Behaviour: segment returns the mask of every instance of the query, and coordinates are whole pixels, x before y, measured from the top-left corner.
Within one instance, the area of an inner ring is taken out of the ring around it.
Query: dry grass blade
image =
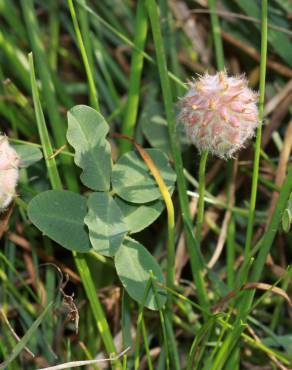
[[[271,116],[269,124],[264,126],[264,129],[262,139],[262,149],[265,149],[268,144],[273,133],[273,132],[277,131],[285,117],[288,113],[291,105],[292,103],[292,94],[290,93],[281,101]]]
[[[55,265],[60,267],[60,269],[65,272],[64,273],[68,274],[70,278],[74,283],[78,283],[78,285],[81,281],[79,276],[71,269],[62,263],[58,261],[52,256],[45,253],[40,249],[37,249],[36,252],[39,258],[46,262],[50,264],[51,263]],[[32,249],[29,241],[23,237],[15,233],[9,232],[7,236],[9,240],[13,242],[15,245],[20,247],[23,249],[27,252],[31,252]]]
[[[257,50],[253,47],[246,44],[234,37],[230,34],[226,32],[222,31],[222,38],[231,44],[244,51],[249,56],[257,61],[260,61],[260,55]],[[271,60],[267,60],[267,67],[286,77],[292,78],[292,69],[278,62]]]
[[[288,295],[284,290],[278,287],[273,286],[269,284],[263,283],[259,283],[256,282],[252,283],[248,283],[243,286],[243,289],[256,289],[266,291],[270,291],[274,293],[275,294],[280,296],[286,300],[290,307],[292,307],[292,303],[289,296]]]
[[[251,22],[260,24],[261,20],[257,18],[248,16],[243,14],[237,13],[221,10],[216,10],[216,14],[220,16],[224,17],[227,19],[232,19],[232,18],[245,20]],[[288,35],[292,35],[292,31],[283,27],[278,26],[273,24],[267,24],[270,29],[278,30],[277,31],[288,34]],[[189,13],[196,14],[209,14],[213,13],[211,10],[207,9],[194,9],[189,11],[191,12]]]
[[[252,283],[248,283],[244,284],[241,290],[252,289],[256,289],[266,291],[270,291],[275,294],[280,296],[286,300],[290,307],[292,307],[292,303],[289,296],[288,295],[284,290],[278,287],[273,286],[269,284],[258,282],[250,282]],[[230,292],[220,300],[218,304],[214,307],[214,311],[215,313],[219,312],[226,303],[232,298],[236,296],[236,295],[239,291],[234,290]]]
[[[53,153],[48,159],[50,159],[54,158],[67,148],[67,145],[65,144],[62,146]]]
[[[269,100],[265,106],[264,111],[265,116],[267,116],[277,108],[279,104],[287,95],[291,93],[292,89],[292,79],[290,79],[286,85],[282,88],[281,89],[273,98]]]
[[[39,370],[59,370],[73,368],[90,365],[106,362],[110,362],[115,361],[123,357],[130,349],[130,347],[126,348],[126,349],[116,356],[115,356],[108,358],[94,360],[74,361],[54,366],[38,369]]]
[[[225,213],[225,214],[218,241],[213,255],[210,260],[208,264],[207,263],[208,268],[213,268],[213,267],[216,263],[220,257],[221,254],[226,240],[228,227],[229,223],[232,213],[230,209]],[[237,160],[234,164],[233,171],[233,180],[230,186],[230,195],[228,205],[229,209],[230,208],[234,205],[235,197],[235,192],[236,188],[235,181],[234,181],[236,176],[238,163]]]
[[[175,234],[175,223],[174,208],[172,200],[171,195],[165,182],[159,170],[151,157],[143,147],[139,144],[131,137],[127,135],[119,134],[116,133],[112,136],[119,138],[125,139],[131,141],[142,158],[155,180],[160,191],[162,197],[164,201],[167,212],[168,234],[167,267],[167,281],[169,286],[174,285],[175,273]]]
[[[0,309],[0,312],[4,320],[4,321],[8,327],[13,336],[18,343],[19,341],[20,343],[21,339],[14,330],[9,322],[9,321],[3,309]],[[25,346],[23,349],[33,358],[35,357],[34,353],[33,352],[29,350],[29,348]]]
[[[275,181],[275,185],[281,187],[285,179],[288,164],[290,155],[292,150],[292,120],[290,120],[284,138],[283,147],[280,156],[276,172]],[[267,224],[269,224],[276,204],[279,196],[278,192],[274,191],[272,195],[270,206],[268,213],[268,219]]]
[[[177,245],[176,251],[175,266],[176,276],[174,280],[179,281],[181,277],[183,269],[187,263],[189,259],[189,256],[187,252],[185,236],[184,232],[182,231],[179,238]],[[190,202],[189,206],[192,219],[193,219],[197,211],[197,208],[198,198],[193,197]]]
[[[8,225],[9,220],[12,213],[13,207],[14,206],[10,206],[5,212],[1,213],[0,214],[0,240],[5,232],[6,232]]]
[[[187,6],[183,1],[170,1],[169,5],[179,25],[184,31],[192,45],[193,50],[198,52],[200,58],[205,64],[209,64],[210,58],[210,50],[206,47],[207,39],[207,35],[197,22],[195,18],[191,16],[190,11]]]
[[[26,346],[28,342],[32,337],[39,326],[40,325],[50,309],[52,308],[53,302],[50,302],[43,310],[27,331],[26,331],[24,335],[16,345],[13,350],[9,355],[7,359],[4,362],[0,363],[0,369],[6,369],[8,368],[10,363],[12,363],[19,354],[23,351]]]
[[[282,364],[276,357],[271,354],[268,354],[268,355],[273,362],[277,365],[279,369],[284,370],[290,370]],[[247,330],[255,340],[256,342],[261,343],[261,341],[260,339],[255,332],[251,327],[252,326],[247,325]]]

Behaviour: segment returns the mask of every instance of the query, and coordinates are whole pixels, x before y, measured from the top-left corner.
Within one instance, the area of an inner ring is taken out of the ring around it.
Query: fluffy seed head
[[[187,94],[181,99],[180,104],[179,122],[183,125],[185,133],[190,141],[197,147],[199,151],[208,151],[222,158],[232,157],[236,151],[242,148],[247,139],[252,137],[259,122],[258,117],[257,100],[258,96],[255,92],[248,88],[246,79],[242,76],[236,77],[228,77],[224,70],[213,75],[206,74],[190,83],[190,88]]]
[[[15,190],[17,183],[19,172],[18,165],[19,167],[19,158],[16,152],[9,144],[8,140],[6,136],[0,135],[0,211],[5,209],[11,202],[15,194]]]

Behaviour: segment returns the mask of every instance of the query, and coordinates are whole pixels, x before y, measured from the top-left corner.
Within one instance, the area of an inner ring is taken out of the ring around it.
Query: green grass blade
[[[148,369],[149,370],[153,370],[153,366],[151,356],[150,350],[148,342],[148,337],[146,325],[143,317],[142,320],[142,330],[144,343],[146,354]]]
[[[44,151],[44,156],[46,163],[49,178],[53,188],[62,188],[62,184],[61,181],[56,164],[55,158],[52,156],[54,152],[53,151],[50,140],[44,116],[40,102],[38,92],[35,74],[33,56],[30,52],[29,57],[30,72],[31,80],[32,92],[35,110],[36,119],[39,133],[43,151]]]
[[[50,67],[53,71],[57,71],[58,55],[59,31],[60,31],[59,11],[59,7],[58,0],[50,0],[49,5],[49,22],[50,38],[49,57],[48,55]]]
[[[186,190],[186,185],[183,170],[182,158],[179,147],[178,148],[175,127],[175,117],[173,107],[173,98],[171,92],[170,83],[167,68],[165,55],[159,20],[158,13],[158,9],[155,0],[148,0],[146,3],[151,24],[154,41],[161,84],[168,126],[169,137],[174,164],[177,175],[177,181],[181,211],[184,216],[184,220],[187,220],[191,225],[191,220],[187,195]],[[203,307],[208,307],[208,300],[205,286],[202,280],[202,267],[199,248],[197,243],[193,243],[193,239],[190,235],[189,229],[185,221],[185,229],[187,237],[187,245],[190,256],[192,272],[198,291],[198,295],[200,303]]]
[[[100,111],[99,103],[98,98],[98,94],[95,85],[93,76],[92,67],[90,64],[88,54],[91,50],[86,50],[86,46],[89,48],[91,44],[88,40],[85,46],[83,40],[82,35],[80,30],[75,9],[73,4],[73,0],[68,0],[68,3],[73,23],[78,43],[85,69],[88,81],[89,89],[90,103],[92,107],[99,111]],[[85,22],[82,23],[85,24]]]
[[[21,0],[22,10],[34,55],[36,59],[37,68],[39,72],[42,84],[42,91],[48,113],[50,126],[51,126],[55,144],[58,148],[62,147],[66,142],[65,137],[66,128],[64,122],[61,118],[54,85],[51,73],[47,61],[47,57],[40,36],[40,32],[34,8],[33,0]],[[71,189],[77,190],[78,188],[75,178],[71,158],[61,157],[64,176],[67,186]]]
[[[24,348],[34,334],[37,329],[42,322],[46,315],[49,311],[53,303],[54,302],[50,302],[44,309],[40,315],[34,322],[31,327],[27,330],[25,334],[22,338],[17,344],[14,348],[12,353],[10,355],[6,361],[0,364],[0,369],[6,369],[9,364],[17,357]]]
[[[135,24],[134,36],[134,42],[135,48],[132,54],[130,78],[129,85],[128,96],[124,113],[123,118],[121,131],[122,133],[132,137],[134,136],[135,124],[136,123],[140,93],[139,95],[141,76],[143,67],[144,55],[136,50],[143,50],[144,48],[148,29],[147,14],[144,3],[144,0],[139,0],[137,6],[137,12]],[[120,140],[120,149],[122,154],[130,150],[132,143],[127,140]]]
[[[110,331],[101,303],[98,297],[94,283],[92,279],[91,273],[88,267],[87,263],[85,259],[81,254],[73,253],[76,265],[78,269],[80,276],[82,277],[82,281],[92,309],[96,322],[99,331],[102,337],[106,350],[109,355],[117,353]],[[121,365],[119,361],[114,361],[114,368],[121,369]]]
[[[197,213],[196,234],[196,238],[199,245],[201,244],[202,232],[202,228],[204,220],[204,206],[205,184],[205,177],[206,167],[208,156],[208,152],[204,151],[201,155],[200,163],[199,168],[199,192],[198,209]]]
[[[218,16],[216,12],[216,0],[208,0],[209,9],[210,9],[211,24],[214,42],[215,48],[216,62],[218,70],[220,71],[224,69],[224,55],[223,46],[219,21]]]
[[[40,31],[37,22],[32,0],[21,0],[22,9],[32,48],[37,65],[38,70],[41,78],[44,97],[48,111],[50,122],[56,145],[61,147],[65,142],[65,126],[60,117],[58,110],[58,104],[56,99],[55,90],[47,63],[47,59],[43,45],[40,36]]]
[[[131,46],[134,50],[135,46],[131,40],[125,35],[110,24],[104,19],[97,14],[88,6],[81,3],[81,0],[76,0],[80,5],[84,7],[94,18],[109,30],[127,45]],[[168,76],[176,83],[180,85],[183,89],[187,89],[186,85],[176,76],[172,73],[168,71],[167,72]],[[136,50],[142,54],[146,60],[155,65],[156,64],[154,59],[147,53],[142,50],[138,49],[136,49]]]
[[[134,368],[135,370],[139,370],[140,364],[140,339],[143,322],[143,311],[147,297],[149,293],[151,286],[152,282],[150,277],[146,285],[144,295],[140,305],[139,306],[138,316],[137,321],[136,342],[136,346],[134,364]]]
[[[246,238],[245,247],[245,258],[248,258],[251,250],[252,239],[253,235],[253,228],[254,218],[256,203],[258,183],[259,171],[260,155],[261,147],[262,125],[264,117],[264,108],[265,86],[266,73],[267,53],[267,39],[268,31],[267,27],[268,17],[268,0],[263,0],[262,5],[261,47],[260,77],[259,96],[259,115],[258,117],[259,121],[259,125],[257,129],[256,138],[254,159],[253,164],[253,172],[251,193],[250,202],[249,214]]]
[[[159,313],[161,325],[162,329],[163,341],[164,346],[163,347],[165,352],[166,370],[170,370],[170,361],[169,344],[169,340],[168,338],[166,325],[165,318],[165,314],[163,309],[159,309]],[[158,293],[154,275],[152,271],[150,271],[150,281],[151,281],[154,292],[156,303],[158,307],[160,307]]]
[[[109,354],[116,353],[114,342],[99,299],[96,290],[91,274],[84,256],[80,254],[73,253],[75,262],[91,306],[97,327],[100,332],[106,349]],[[45,153],[45,157],[49,158],[48,154],[51,154],[52,148],[43,116],[37,93],[37,89],[34,70],[32,54],[30,54],[29,59],[31,70],[31,74],[35,106],[38,119],[38,123],[42,146]],[[59,176],[55,161],[51,162],[46,161],[48,172],[53,189],[62,189],[62,185]],[[119,361],[116,361],[114,365],[117,369],[121,368]]]

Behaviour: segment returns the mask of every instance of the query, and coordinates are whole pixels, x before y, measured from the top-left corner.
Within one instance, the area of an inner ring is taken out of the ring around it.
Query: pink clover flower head
[[[247,81],[243,76],[229,77],[225,70],[212,75],[206,73],[199,78],[189,83],[190,88],[186,95],[180,101],[180,112],[178,117],[179,123],[183,125],[184,131],[189,140],[195,145],[200,152],[204,151],[208,151],[221,158],[228,158],[233,157],[234,153],[244,146],[245,142],[254,135],[255,130],[259,123],[257,106],[258,94],[248,88]]]
[[[6,136],[0,135],[0,212],[6,209],[13,199],[15,195],[15,191],[19,175],[19,157],[14,148],[10,146],[10,145]]]

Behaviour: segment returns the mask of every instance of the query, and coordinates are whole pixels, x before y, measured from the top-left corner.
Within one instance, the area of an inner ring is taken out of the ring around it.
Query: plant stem
[[[175,117],[173,107],[173,100],[167,68],[165,54],[159,21],[157,5],[155,0],[147,0],[146,4],[151,24],[156,53],[159,72],[168,126],[168,131],[172,155],[173,157],[175,170],[177,174],[177,182],[181,211],[183,215],[186,235],[187,239],[187,245],[190,257],[192,273],[198,292],[199,303],[205,308],[209,306],[207,297],[207,293],[202,276],[203,269],[204,267],[201,260],[200,251],[197,244],[193,240],[188,224],[192,224],[189,207],[185,180],[183,170],[183,166],[181,154],[178,145],[175,129]]]
[[[102,337],[103,342],[107,352],[109,355],[117,353],[109,327],[108,323],[105,316],[102,306],[97,294],[95,285],[90,272],[88,265],[84,256],[79,253],[73,252],[74,260],[81,278],[88,298],[90,303],[91,307],[96,323],[98,329]],[[120,370],[120,363],[115,362],[115,368]]]
[[[169,343],[167,333],[166,322],[164,312],[162,309],[159,309],[159,313],[161,324],[163,337],[165,354],[166,358],[166,370],[170,370],[169,351]],[[157,307],[161,307],[161,305],[159,299],[157,288],[156,284],[155,277],[152,271],[150,271],[150,278],[152,285],[156,302],[157,306]]]
[[[208,152],[204,151],[201,155],[200,165],[199,170],[199,191],[198,208],[197,217],[196,236],[197,240],[199,245],[200,245],[202,236],[202,228],[204,217],[204,206],[205,184],[205,177],[206,165],[208,156]]]
[[[204,206],[205,184],[205,179],[206,165],[208,157],[208,152],[204,151],[201,155],[200,163],[199,168],[199,192],[198,209],[197,218],[196,237],[199,245],[201,244],[202,232],[202,227],[204,219]],[[211,24],[215,46],[215,50],[217,66],[218,70],[224,70],[224,55],[218,16],[216,12],[216,0],[209,0],[208,2],[211,13]]]
[[[90,102],[91,106],[99,112],[100,112],[100,110],[98,98],[98,94],[96,89],[92,72],[84,43],[82,37],[77,18],[75,10],[73,3],[73,0],[68,0],[68,3],[73,23],[78,43],[85,69],[88,81],[89,88]]]
[[[259,119],[260,123],[257,131],[254,164],[253,170],[252,189],[250,203],[248,223],[245,248],[245,264],[249,261],[250,257],[251,245],[253,230],[253,224],[257,191],[261,137],[261,132],[263,116],[266,68],[267,50],[267,13],[268,7],[267,0],[262,0],[261,42],[260,82],[259,111]],[[239,303],[238,312],[233,332],[227,336],[220,349],[216,357],[211,370],[221,370],[224,366],[227,360],[237,343],[244,328],[243,323],[246,319],[253,300],[253,291],[246,291],[243,295]],[[285,186],[288,187],[289,176],[283,187],[269,227],[262,240],[267,241],[263,246],[258,255],[254,264],[253,272],[252,276],[253,280],[258,280],[261,274],[269,250],[279,225],[280,219],[280,215],[274,213],[281,205],[282,198],[287,198]]]
[[[253,232],[253,226],[255,210],[257,194],[257,189],[259,173],[260,152],[261,148],[262,123],[264,116],[264,106],[265,84],[266,72],[267,50],[267,0],[262,0],[262,12],[261,35],[261,50],[260,73],[259,98],[259,125],[257,129],[256,137],[255,150],[253,172],[251,193],[249,213],[245,246],[245,259],[248,259],[250,255]]]
[[[73,254],[74,260],[81,278],[86,293],[88,297],[98,330],[100,333],[107,352],[109,354],[116,353],[115,347],[105,315],[103,311],[102,306],[96,291],[95,285],[93,280],[85,258],[82,254],[78,254],[74,252]],[[63,188],[58,171],[54,157],[49,159],[49,154],[54,152],[53,151],[49,137],[43,113],[39,99],[35,75],[32,53],[29,57],[30,72],[32,89],[38,127],[40,139],[46,158],[46,164],[52,188],[55,189],[61,189]],[[121,369],[121,365],[119,361],[113,363],[113,366],[117,369]]]
[[[228,229],[227,240],[227,262],[226,260],[227,266],[227,284],[229,289],[232,290],[232,289],[234,285],[234,272],[235,252],[235,222],[233,218],[230,221]]]
[[[121,131],[122,133],[133,137],[137,115],[140,95],[139,93],[142,70],[143,69],[144,55],[137,50],[144,50],[148,27],[147,23],[147,14],[143,0],[138,1],[134,33],[135,34],[134,41],[135,48],[132,53],[131,68],[129,85],[128,96],[122,122],[122,127]],[[130,141],[126,140],[122,140],[120,146],[121,154],[129,151],[132,145]]]
[[[147,329],[145,323],[144,318],[142,318],[142,330],[144,343],[146,354],[148,369],[149,370],[153,370],[153,366],[151,356],[148,340],[148,336]]]
[[[139,370],[140,364],[140,340],[143,322],[143,312],[146,300],[149,293],[150,287],[151,289],[152,281],[150,277],[146,285],[144,295],[141,303],[139,306],[138,316],[137,321],[136,342],[135,356],[134,363],[134,368],[135,370]]]
[[[282,214],[287,204],[292,188],[292,167],[290,165],[286,179],[283,185],[275,208],[269,226],[259,243],[259,252],[254,262],[251,277],[251,281],[258,281],[264,268],[266,259],[271,248],[281,222]],[[238,314],[232,332],[227,337],[223,343],[211,370],[222,370],[226,360],[232,352],[245,328],[244,323],[252,305],[254,294],[254,289],[244,291],[244,292],[238,306]]]

